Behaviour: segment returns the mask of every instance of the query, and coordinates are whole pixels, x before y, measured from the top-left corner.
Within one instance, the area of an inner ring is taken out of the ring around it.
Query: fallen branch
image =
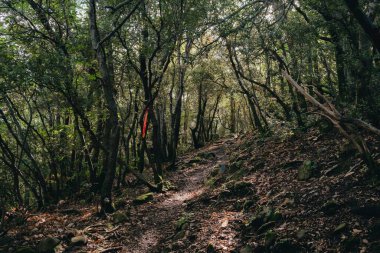
[[[380,172],[379,165],[373,158],[367,144],[362,136],[358,132],[354,127],[365,129],[375,134],[380,135],[380,130],[365,122],[359,119],[345,118],[341,114],[329,100],[317,91],[314,92],[324,101],[324,105],[312,96],[299,84],[291,77],[287,71],[283,71],[283,75],[290,85],[292,85],[297,91],[299,93],[305,97],[305,99],[318,109],[320,110],[319,114],[326,118],[330,120],[335,127],[350,141],[352,142],[371,172],[372,173],[380,177]]]
[[[148,187],[151,191],[155,192],[159,192],[160,191],[159,187],[156,186],[147,181],[144,176],[140,173],[132,169],[130,169],[130,172],[139,180]]]
[[[100,253],[104,253],[115,252],[122,250],[124,248],[121,246],[117,247],[114,247],[106,249],[102,251],[100,251]]]

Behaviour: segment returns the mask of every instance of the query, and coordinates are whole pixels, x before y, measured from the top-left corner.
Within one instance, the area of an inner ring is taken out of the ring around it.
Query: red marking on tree
[[[143,123],[142,136],[143,140],[146,137],[148,122],[149,107],[148,106],[145,110]]]

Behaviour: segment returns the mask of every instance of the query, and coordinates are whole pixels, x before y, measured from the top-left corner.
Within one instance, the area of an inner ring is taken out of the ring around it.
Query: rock
[[[253,193],[252,186],[253,186],[252,183],[243,181],[234,182],[236,181],[232,181],[230,182],[229,182],[225,185],[227,189],[228,192],[225,192],[226,195],[241,196],[245,196],[249,195]]]
[[[143,194],[134,199],[133,202],[136,205],[138,205],[146,203],[152,200],[153,200],[153,193],[149,192],[150,193]]]
[[[347,225],[346,223],[342,223],[336,227],[333,232],[333,234],[339,234],[346,230],[347,229]]]
[[[301,165],[298,169],[298,180],[303,181],[310,179],[312,177],[315,166],[313,162],[309,160],[307,160],[303,162],[302,167]]]
[[[176,231],[179,231],[183,229],[186,223],[187,225],[188,221],[188,217],[187,216],[183,216],[177,221],[176,226]]]
[[[18,249],[15,249],[17,250],[13,252],[15,253],[37,253],[35,250],[29,247],[22,247]]]
[[[112,215],[112,219],[115,224],[126,222],[128,220],[128,216],[124,213],[119,211],[117,212]]]
[[[206,159],[211,159],[216,157],[215,153],[211,152],[204,152],[206,153],[201,153],[197,155],[200,157]]]
[[[336,214],[339,209],[340,206],[336,201],[332,200],[327,202],[321,207],[320,211],[321,210],[324,214],[328,215],[332,215]]]
[[[253,253],[253,248],[249,245],[248,245],[244,246],[244,247],[240,249],[239,253]]]
[[[86,237],[82,235],[78,236],[71,238],[70,242],[70,246],[81,246],[86,245],[88,241]]]
[[[301,252],[301,250],[299,246],[295,244],[292,240],[288,239],[283,239],[281,240],[275,244],[272,250],[273,253],[294,253]]]
[[[50,237],[48,237],[43,239],[38,243],[37,248],[37,252],[40,253],[54,253],[55,251],[55,247],[59,245],[60,244],[60,240],[56,238]]]
[[[363,216],[367,218],[371,218],[373,217],[380,218],[380,205],[373,204],[369,204],[361,207],[354,207],[351,209],[352,213]]]
[[[194,158],[189,160],[187,163],[187,164],[192,165],[193,164],[202,162],[202,159],[199,157],[194,157]]]

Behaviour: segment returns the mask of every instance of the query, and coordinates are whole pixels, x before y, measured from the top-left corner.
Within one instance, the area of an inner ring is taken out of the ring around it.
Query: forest
[[[376,0],[53,0],[0,0],[0,252],[37,253],[66,252],[166,252],[233,252],[238,253],[285,252],[380,252],[380,2]]]

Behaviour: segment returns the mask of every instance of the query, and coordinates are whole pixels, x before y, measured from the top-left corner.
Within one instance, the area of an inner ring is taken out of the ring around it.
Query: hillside
[[[105,218],[98,218],[96,203],[88,203],[82,192],[74,200],[64,201],[44,212],[27,213],[25,222],[16,219],[7,236],[0,240],[1,252],[41,252],[52,243],[50,237],[57,243],[56,252],[230,252],[282,252],[380,252],[380,182],[369,177],[366,168],[349,144],[342,145],[342,138],[334,131],[323,133],[315,129],[279,137],[262,137],[250,134],[219,140],[199,150],[190,152],[180,158],[178,170],[165,172],[167,180],[165,193],[149,194],[142,185],[131,179],[129,188],[140,188],[137,194],[128,188],[118,193],[116,202],[117,212]],[[379,139],[367,136],[368,140],[379,160]]]

